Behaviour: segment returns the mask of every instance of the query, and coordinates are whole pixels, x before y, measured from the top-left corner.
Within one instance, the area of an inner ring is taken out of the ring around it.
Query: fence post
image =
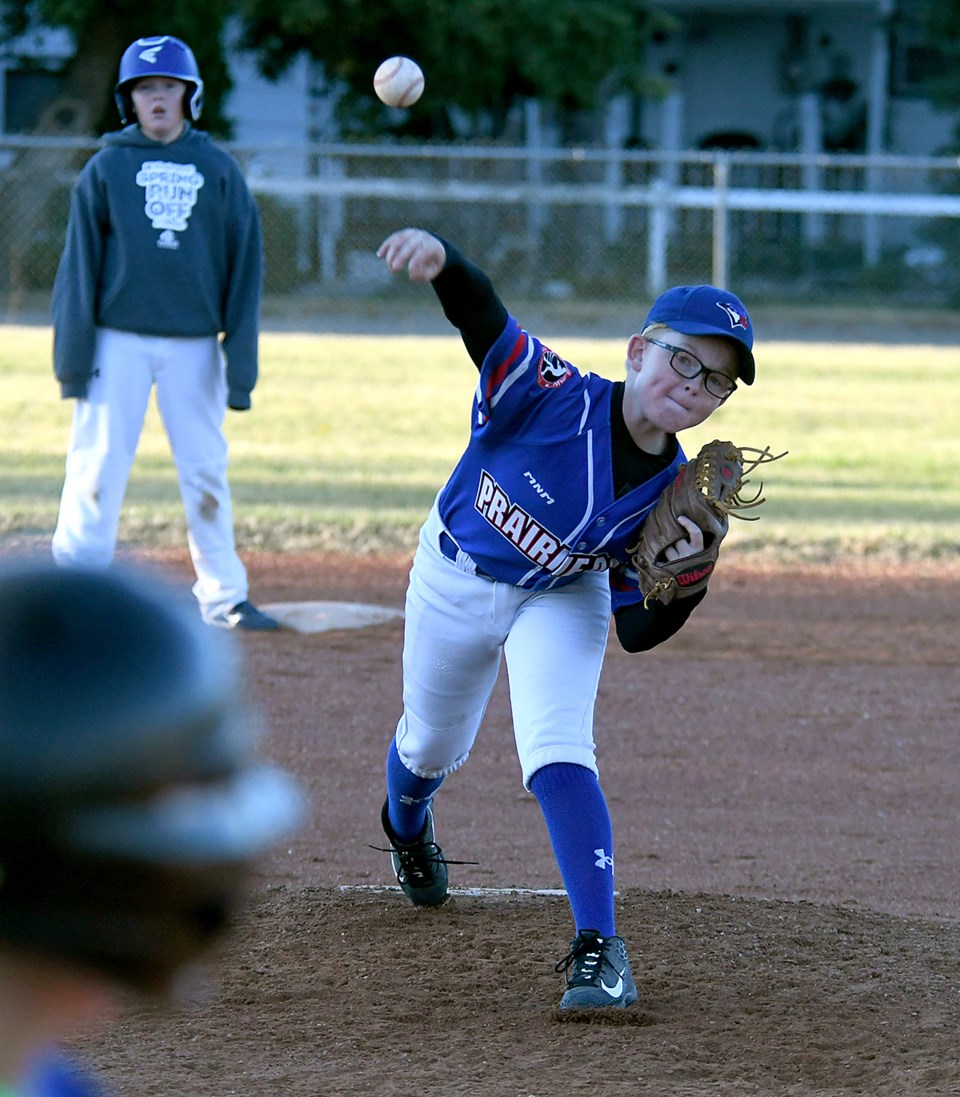
[[[526,162],[526,178],[533,186],[536,194],[544,181],[544,162],[540,154],[546,145],[542,129],[542,114],[540,100],[529,99],[524,102],[524,122],[525,144],[530,153]],[[536,242],[536,248],[539,255],[543,232],[547,219],[547,213],[542,199],[538,196],[527,202],[527,231],[529,239]]]
[[[873,44],[869,80],[869,107],[867,115],[866,153],[869,158],[877,157],[883,152],[888,111],[890,50],[889,29],[893,8],[892,0],[881,0],[872,32]],[[875,214],[867,213],[864,218],[863,260],[867,266],[876,266],[880,259],[882,248],[882,231],[879,219]],[[880,191],[882,184],[882,171],[873,159],[867,159],[866,188],[868,193]]]
[[[612,190],[621,190],[624,179],[624,165],[622,150],[628,131],[629,113],[629,101],[626,96],[621,95],[614,98],[607,107],[604,118],[604,147],[610,154],[604,165],[604,183]],[[609,245],[616,243],[622,237],[625,220],[625,208],[621,203],[609,202],[604,206],[603,221],[604,242]]]
[[[655,179],[650,186],[653,196],[649,211],[650,222],[648,236],[647,267],[648,293],[652,296],[658,296],[667,286],[667,251],[670,228],[671,213],[666,200],[671,189],[668,183],[662,179]]]
[[[802,172],[803,184],[804,188],[811,192],[822,190],[823,180],[823,173],[817,158],[822,154],[822,132],[819,96],[814,92],[805,92],[799,96],[801,148],[805,156]],[[818,244],[823,240],[825,227],[822,213],[808,212],[803,215],[803,235],[805,244]]]
[[[337,281],[337,253],[338,243],[345,230],[344,198],[337,196],[327,196],[319,213],[317,230],[318,236],[317,242],[320,283],[325,286],[333,286]],[[321,179],[339,180],[345,177],[346,171],[343,162],[330,156],[323,156],[320,161],[318,173]]]
[[[721,153],[715,158],[713,170],[715,203],[713,213],[713,253],[712,276],[713,284],[726,289],[729,279],[728,229],[729,225],[728,197],[729,175],[729,158]]]

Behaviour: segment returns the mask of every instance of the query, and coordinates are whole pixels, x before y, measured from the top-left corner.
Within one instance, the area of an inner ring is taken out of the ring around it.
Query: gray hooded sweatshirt
[[[86,397],[92,370],[97,326],[162,337],[196,337],[222,334],[227,364],[228,405],[239,410],[249,408],[258,370],[257,346],[263,267],[263,248],[257,209],[236,159],[188,123],[178,140],[166,145],[150,140],[136,124],[104,137],[103,146],[84,167],[74,188],[65,245],[53,288],[54,370],[64,398]]]

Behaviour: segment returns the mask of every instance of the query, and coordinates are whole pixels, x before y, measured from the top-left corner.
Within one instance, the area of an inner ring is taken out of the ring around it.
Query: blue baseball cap
[[[673,287],[662,294],[655,300],[647,316],[644,327],[656,323],[663,324],[682,334],[718,336],[729,339],[734,343],[738,360],[738,378],[748,385],[753,383],[755,376],[755,363],[753,355],[753,327],[745,307],[735,294],[711,285]]]

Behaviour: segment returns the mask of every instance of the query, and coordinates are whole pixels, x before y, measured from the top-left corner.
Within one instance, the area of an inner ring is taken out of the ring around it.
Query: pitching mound
[[[960,1092],[956,1045],[960,1016],[957,982],[960,928],[821,905],[630,889],[621,897],[621,928],[630,941],[640,1000],[624,1011],[561,1014],[556,1008],[564,984],[554,969],[570,926],[565,900],[540,896],[456,896],[438,910],[415,910],[397,893],[362,893],[286,885],[264,888],[217,967],[219,985],[214,1000],[169,1016],[141,1010],[116,1027],[96,1056],[125,1094],[260,1094],[311,1097],[321,1094],[441,1094],[445,1097],[576,1094],[867,1094],[877,1097]]]

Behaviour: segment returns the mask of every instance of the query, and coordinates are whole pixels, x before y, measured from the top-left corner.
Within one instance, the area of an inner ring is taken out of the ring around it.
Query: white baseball
[[[373,85],[378,98],[387,105],[400,108],[408,108],[418,101],[424,88],[424,75],[418,64],[410,58],[402,56],[394,56],[382,62],[377,69],[374,78]]]

